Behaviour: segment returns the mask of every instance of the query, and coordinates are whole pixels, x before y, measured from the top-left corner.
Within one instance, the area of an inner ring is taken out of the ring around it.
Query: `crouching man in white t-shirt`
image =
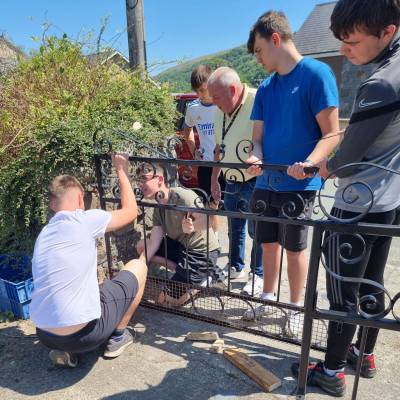
[[[97,279],[97,261],[96,238],[102,236],[106,232],[116,230],[133,221],[137,215],[137,205],[128,176],[128,157],[120,154],[113,156],[113,164],[116,169],[120,186],[121,208],[111,212],[98,209],[84,211],[83,189],[80,183],[72,176],[64,175],[56,177],[49,186],[49,196],[50,206],[56,213],[38,236],[35,246],[32,263],[34,290],[30,307],[31,318],[37,327],[37,334],[41,342],[51,349],[49,356],[55,364],[71,367],[77,366],[77,354],[90,351],[107,342],[104,356],[112,358],[120,355],[126,347],[133,342],[133,338],[127,326],[143,295],[147,272],[147,265],[141,260],[132,260],[111,280],[107,280],[99,287]]]

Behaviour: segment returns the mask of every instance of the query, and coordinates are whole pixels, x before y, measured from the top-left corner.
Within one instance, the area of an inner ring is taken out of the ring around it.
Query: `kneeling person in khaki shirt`
[[[214,232],[207,224],[207,218],[205,214],[197,213],[187,213],[183,211],[155,208],[153,216],[153,227],[147,243],[147,260],[166,266],[175,272],[170,281],[174,282],[189,283],[205,287],[209,283],[217,282],[217,263],[219,245]],[[153,168],[144,164],[138,171],[139,186],[146,199],[157,199],[159,203],[187,207],[198,207],[196,203],[198,197],[194,191],[180,187],[168,187],[165,177],[165,173],[162,165],[157,165]],[[180,306],[190,298],[190,294],[180,284],[171,284],[157,297],[160,304],[167,302],[171,305]],[[145,248],[143,240],[137,244],[137,251],[145,260]]]

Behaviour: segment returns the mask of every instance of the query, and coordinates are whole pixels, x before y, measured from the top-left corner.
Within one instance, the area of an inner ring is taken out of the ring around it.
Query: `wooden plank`
[[[210,352],[221,354],[223,353],[224,345],[224,340],[222,339],[216,339],[218,340],[214,341],[209,350],[210,350]]]
[[[224,357],[228,359],[232,363],[241,370],[252,379],[261,386],[261,388],[267,392],[270,392],[277,388],[281,386],[281,380],[273,374],[273,373],[266,369],[242,351],[235,349],[224,349],[223,352]]]
[[[219,345],[214,345],[214,344],[210,347],[209,351],[213,353],[222,354],[224,349],[223,350],[223,346]]]
[[[186,340],[197,341],[207,341],[214,342],[219,339],[219,336],[217,332],[189,332],[186,336]]]

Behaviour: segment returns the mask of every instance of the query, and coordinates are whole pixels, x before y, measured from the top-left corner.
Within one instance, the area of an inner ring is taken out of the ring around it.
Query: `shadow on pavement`
[[[54,366],[48,356],[48,349],[41,344],[35,334],[26,334],[17,326],[9,326],[0,330],[0,387],[7,388],[19,393],[32,396],[59,390],[69,387],[81,380],[89,373],[101,353],[97,352],[87,353],[81,360],[79,367],[74,369],[67,369]]]

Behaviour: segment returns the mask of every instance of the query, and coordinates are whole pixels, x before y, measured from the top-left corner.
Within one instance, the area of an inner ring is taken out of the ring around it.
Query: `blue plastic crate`
[[[31,259],[27,256],[21,256],[6,254],[0,254],[0,297],[7,298],[18,303],[24,303],[31,299],[31,295],[33,290],[33,280],[31,274]]]
[[[13,313],[15,317],[24,319],[28,319],[30,314],[29,313],[29,306],[30,300],[21,304],[22,303],[20,303],[16,301],[8,299],[10,298],[0,296],[0,312],[9,311]]]

